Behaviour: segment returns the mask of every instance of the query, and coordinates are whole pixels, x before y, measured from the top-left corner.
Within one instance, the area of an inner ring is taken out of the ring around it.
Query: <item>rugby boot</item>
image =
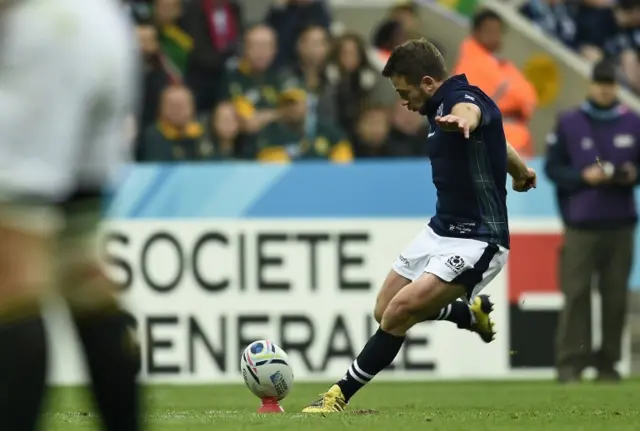
[[[347,403],[341,389],[338,385],[334,385],[325,393],[320,398],[301,411],[304,413],[322,413],[320,414],[340,412],[345,410]]]
[[[471,304],[470,309],[473,315],[473,321],[470,330],[478,334],[484,343],[489,343],[494,340],[495,337],[494,324],[489,314],[493,311],[493,304],[490,300],[488,295],[479,295],[474,298],[473,304]]]

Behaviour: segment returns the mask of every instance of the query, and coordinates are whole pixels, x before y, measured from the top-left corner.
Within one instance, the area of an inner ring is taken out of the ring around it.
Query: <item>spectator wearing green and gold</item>
[[[279,119],[264,129],[257,137],[258,160],[265,162],[278,162],[283,163],[300,160],[328,160],[338,163],[350,163],[353,159],[353,153],[351,145],[341,130],[332,124],[316,116],[314,111],[308,109],[307,94],[302,90],[291,90],[284,92],[279,101]]]
[[[145,130],[140,149],[141,162],[162,162],[207,160],[211,158],[211,153],[205,146],[201,145],[204,129],[200,123],[195,120],[195,112],[193,95],[185,86],[175,85],[168,88],[162,93],[158,120],[154,125],[150,126]]]
[[[244,34],[243,54],[238,66],[235,70],[230,71],[228,78],[229,92],[234,105],[242,120],[244,131],[249,134],[257,134],[265,127],[274,122],[278,116],[277,105],[279,96],[287,86],[283,75],[272,67],[277,48],[275,32],[265,25],[260,24],[248,28]]]
[[[208,159],[214,161],[255,160],[256,156],[255,140],[249,140],[241,133],[240,120],[233,106],[230,102],[222,102],[217,105],[213,113],[208,121],[208,129],[200,143],[199,147],[202,152],[209,155]]]
[[[166,63],[165,67],[171,70],[174,80],[181,82],[187,67],[187,63],[194,44],[193,39],[184,29],[182,23],[183,5],[182,0],[154,0],[153,11],[153,19],[158,31],[160,47],[165,59]]]

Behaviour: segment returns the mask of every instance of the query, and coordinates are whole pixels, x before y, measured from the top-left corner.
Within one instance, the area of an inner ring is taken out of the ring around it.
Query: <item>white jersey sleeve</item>
[[[64,200],[69,194],[79,189],[99,190],[115,173],[127,155],[126,121],[133,111],[136,88],[136,48],[132,29],[125,14],[113,0],[31,0],[9,7],[0,17],[0,199],[39,198],[54,201]]]

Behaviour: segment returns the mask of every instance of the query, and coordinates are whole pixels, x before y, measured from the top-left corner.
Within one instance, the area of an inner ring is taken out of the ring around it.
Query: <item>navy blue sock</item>
[[[102,314],[74,315],[74,319],[84,350],[92,382],[92,388],[97,406],[101,414],[105,431],[139,431],[142,427],[140,413],[139,387],[137,381],[137,375],[139,363],[138,352],[135,345],[128,315],[121,311],[106,311]]]
[[[442,308],[438,314],[424,320],[430,321],[441,320],[453,322],[461,329],[470,329],[472,324],[472,315],[468,304],[459,300],[453,302]]]
[[[368,341],[361,352],[352,364],[343,379],[336,383],[341,389],[344,396],[347,401],[360,389],[376,376],[380,372],[392,363],[401,348],[406,337],[399,337],[388,333],[379,328],[375,334]]]
[[[37,315],[14,317],[8,320],[4,320],[4,316],[0,316],[0,368],[0,430],[15,431],[33,431],[37,428],[45,394],[46,386],[46,366],[47,356],[45,328],[42,318]]]

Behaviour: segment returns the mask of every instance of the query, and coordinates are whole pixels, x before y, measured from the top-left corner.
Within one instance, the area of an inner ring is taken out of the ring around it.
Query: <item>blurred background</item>
[[[235,364],[225,371],[220,362],[226,348],[234,351],[253,338],[275,338],[294,358],[303,379],[326,379],[340,374],[373,327],[367,316],[374,304],[376,291],[392,261],[436,208],[425,146],[428,126],[422,117],[403,108],[389,82],[379,74],[394,45],[422,36],[440,48],[452,73],[466,73],[469,80],[492,96],[503,112],[508,141],[539,171],[541,184],[533,194],[508,197],[514,237],[510,267],[489,288],[499,303],[502,337],[484,363],[466,363],[444,339],[466,337],[433,324],[417,335],[413,353],[400,357],[396,376],[476,377],[551,376],[556,363],[558,311],[562,309],[559,254],[563,236],[562,218],[556,203],[556,185],[544,175],[546,149],[564,111],[578,108],[592,96],[592,66],[603,60],[614,70],[619,100],[633,112],[640,112],[639,90],[640,0],[465,0],[417,1],[368,0],[129,0],[123,2],[135,24],[144,68],[139,115],[129,123],[135,164],[114,193],[105,242],[114,276],[126,284],[147,349],[144,373],[162,380],[196,381],[235,372]],[[640,288],[640,267],[635,260],[630,280],[630,325],[623,338],[621,372],[630,372],[634,352],[640,349],[640,312],[633,288]],[[153,355],[159,314],[175,329],[170,355],[178,368],[162,368]],[[600,295],[594,293],[593,332],[577,341],[584,351],[598,350],[603,331]],[[71,366],[63,366],[58,375],[60,381],[75,380]],[[213,341],[194,350],[203,339]]]

